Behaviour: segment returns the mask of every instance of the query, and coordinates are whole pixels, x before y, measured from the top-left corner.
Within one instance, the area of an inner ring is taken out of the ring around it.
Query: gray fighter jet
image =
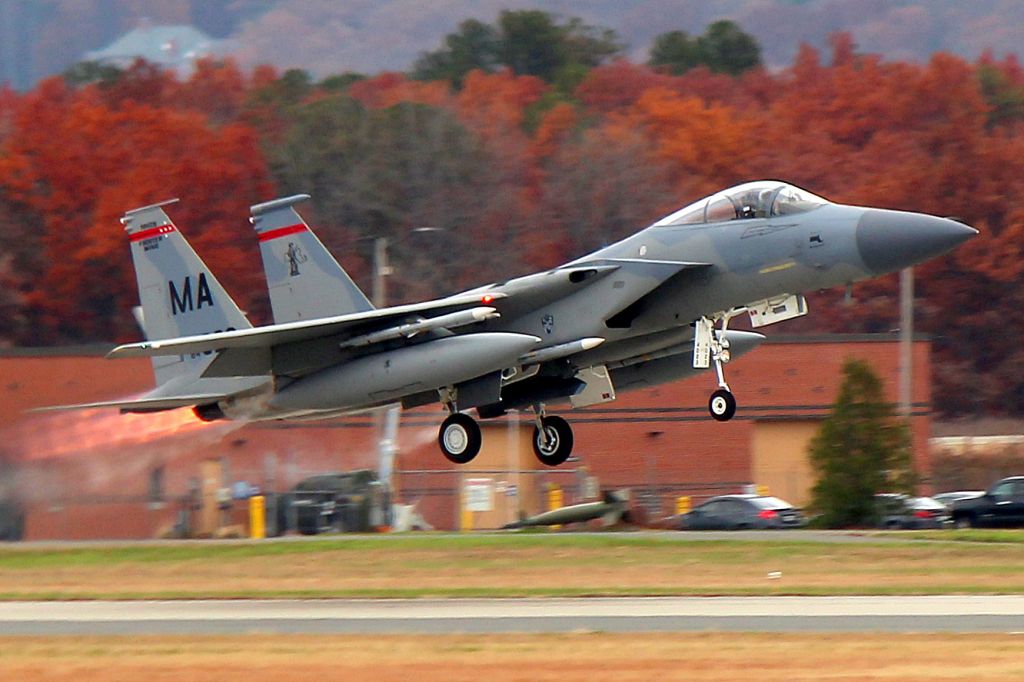
[[[465,410],[474,409],[484,420],[529,407],[535,412],[534,450],[539,460],[550,467],[563,463],[572,452],[573,434],[567,420],[545,413],[548,404],[565,403],[578,407],[615,400],[616,391],[651,386],[715,368],[718,385],[708,400],[710,416],[722,422],[734,417],[737,403],[725,378],[724,365],[762,342],[761,334],[728,329],[730,319],[746,314],[754,329],[808,313],[802,292],[848,284],[904,268],[947,252],[978,232],[956,221],[922,214],[834,204],[782,181],[760,181],[737,186],[691,204],[627,238],[560,267],[427,302],[375,309],[293,209],[305,194],[253,206],[251,219],[260,242],[275,322],[254,329],[162,210],[168,202],[129,211],[122,220],[128,233],[139,284],[147,341],[119,346],[108,357],[153,357],[158,387],[141,397],[73,407],[118,407],[124,412],[147,412],[191,405],[200,419],[316,419],[396,403],[408,408],[440,402],[450,414],[441,424],[438,441],[443,454],[454,463],[470,462],[482,446],[479,424]]]

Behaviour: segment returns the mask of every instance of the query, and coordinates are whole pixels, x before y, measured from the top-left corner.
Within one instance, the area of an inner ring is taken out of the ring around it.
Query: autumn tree
[[[469,71],[492,72],[507,66],[514,74],[535,76],[550,83],[559,82],[566,88],[573,86],[592,68],[620,53],[622,48],[614,31],[588,25],[578,18],[571,18],[560,25],[550,13],[539,10],[506,10],[500,14],[496,27],[474,20],[468,20],[459,25],[459,30],[445,37],[444,46],[433,52],[423,53],[413,69],[413,77],[424,80],[445,79],[460,87]]]
[[[650,52],[649,64],[654,67],[662,68],[673,74],[682,74],[699,65],[707,66],[712,71],[735,75],[761,65],[760,48],[755,38],[741,30],[733,21],[721,20],[710,24],[704,34],[693,38],[679,30],[667,32],[656,37]]]
[[[474,19],[469,19],[460,24],[457,32],[449,34],[444,38],[444,46],[436,51],[424,53],[414,65],[412,73],[413,77],[420,80],[447,80],[459,88],[467,74],[473,70],[492,72],[499,65],[499,54],[501,43],[498,31],[492,26]]]
[[[661,68],[673,74],[681,74],[698,65],[700,61],[697,43],[684,31],[677,30],[657,35],[650,51],[649,65],[656,68]]]
[[[122,101],[115,109],[106,105],[105,94],[94,87],[71,90],[59,79],[50,79],[23,100],[13,118],[13,128],[0,153],[0,185],[5,203],[16,211],[22,226],[35,240],[31,290],[26,293],[30,320],[21,342],[35,344],[137,337],[129,310],[138,300],[124,232],[118,220],[125,210],[177,195],[187,199],[173,213],[190,239],[248,310],[259,311],[252,296],[259,288],[258,253],[244,217],[253,200],[274,195],[252,130],[238,123],[213,128],[202,115]]]
[[[883,492],[912,494],[915,480],[911,459],[911,443],[908,425],[896,417],[892,404],[885,399],[881,381],[868,364],[852,358],[843,365],[843,381],[831,412],[810,444],[810,460],[818,480],[813,488],[811,508],[821,514],[819,523],[828,528],[873,525],[875,518],[875,495]]]

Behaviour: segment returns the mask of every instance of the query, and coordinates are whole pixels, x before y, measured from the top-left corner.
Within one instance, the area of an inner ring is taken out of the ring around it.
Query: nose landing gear
[[[734,416],[737,405],[735,398],[729,390],[725,389],[720,389],[713,392],[708,402],[710,415],[718,421],[728,421]]]
[[[714,317],[722,320],[721,330],[714,329],[715,320],[706,317],[698,319],[695,326],[693,367],[698,368],[708,368],[713,362],[717,375],[719,388],[711,396],[708,403],[709,413],[715,420],[724,422],[732,419],[736,411],[737,403],[725,379],[723,366],[731,360],[728,339],[725,334],[729,319],[737,313],[723,313]]]

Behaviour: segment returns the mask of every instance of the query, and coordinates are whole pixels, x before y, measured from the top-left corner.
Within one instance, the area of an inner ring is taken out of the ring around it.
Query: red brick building
[[[564,414],[576,428],[575,458],[556,470],[539,468],[530,451],[531,415],[511,416],[485,425],[485,450],[469,467],[450,466],[436,448],[440,410],[419,410],[403,414],[398,435],[395,486],[400,500],[417,503],[421,514],[437,528],[455,528],[464,523],[488,528],[543,508],[548,483],[559,485],[570,503],[588,487],[628,488],[652,514],[670,514],[681,494],[699,498],[757,484],[797,504],[805,503],[812,480],[804,449],[836,397],[843,363],[851,357],[868,361],[883,379],[889,398],[897,400],[899,344],[893,335],[770,338],[762,347],[730,364],[726,374],[740,404],[736,418],[725,424],[709,419],[705,403],[714,386],[713,372],[650,390],[620,394],[618,401]],[[372,414],[313,422],[201,423],[187,409],[144,416],[96,410],[64,413],[25,413],[33,407],[120,397],[148,389],[153,381],[148,361],[105,361],[101,349],[0,351],[0,498],[15,498],[25,511],[26,538],[151,537],[174,522],[190,485],[195,485],[205,460],[219,460],[225,486],[241,481],[268,491],[284,491],[306,476],[321,472],[376,467],[378,423]],[[919,338],[914,344],[912,433],[916,463],[924,481],[929,473],[930,391],[929,343]],[[459,494],[468,478],[491,482],[496,495],[493,511],[466,518],[460,511]],[[234,518],[245,519],[240,504]]]

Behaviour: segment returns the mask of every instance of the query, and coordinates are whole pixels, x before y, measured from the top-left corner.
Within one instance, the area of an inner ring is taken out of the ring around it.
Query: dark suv
[[[383,510],[386,502],[375,473],[368,470],[359,470],[350,472],[321,474],[307,478],[297,484],[291,494],[291,503],[297,529],[302,534],[310,535],[325,532],[366,532],[383,523]]]
[[[983,527],[1024,527],[1024,476],[1016,476],[1003,479],[995,483],[985,494],[978,497],[953,502],[952,513],[953,523],[958,528]]]

